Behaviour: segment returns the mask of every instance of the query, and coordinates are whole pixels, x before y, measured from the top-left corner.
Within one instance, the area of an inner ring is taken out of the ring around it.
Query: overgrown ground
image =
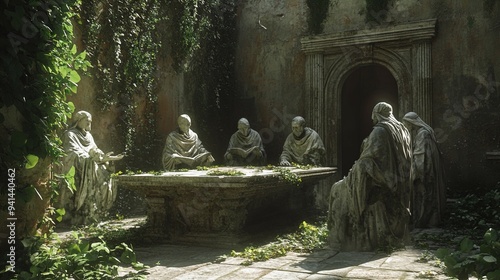
[[[132,248],[140,246],[151,246],[157,240],[149,240],[143,236],[145,221],[145,216],[133,218],[116,215],[114,219],[80,228],[71,228],[57,227],[58,234],[47,244],[39,244],[39,238],[23,242],[31,260],[24,259],[24,273],[19,274],[18,279],[35,279],[28,275],[33,273],[52,275],[64,271],[68,277],[59,279],[86,279],[97,275],[102,279],[145,279],[145,267],[135,256]],[[461,279],[467,279],[471,276],[489,279],[500,279],[500,238],[497,230],[500,230],[500,184],[489,191],[465,194],[449,198],[447,213],[441,229],[415,230],[412,235],[413,246],[424,251],[420,260],[441,267],[447,275]],[[243,265],[282,256],[289,252],[310,252],[327,246],[327,229],[324,215],[315,214],[295,223],[291,226],[271,233],[268,238],[231,251],[231,256],[245,258]],[[117,266],[130,266],[136,269],[135,273],[117,278]],[[221,260],[229,256],[220,256]],[[84,263],[83,269],[78,268]],[[387,247],[380,249],[386,251]],[[432,278],[431,274],[426,278]]]

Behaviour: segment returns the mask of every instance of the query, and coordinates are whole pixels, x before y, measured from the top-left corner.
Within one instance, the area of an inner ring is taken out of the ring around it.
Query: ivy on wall
[[[200,35],[199,48],[194,52],[186,70],[186,80],[195,82],[191,82],[186,85],[186,92],[192,95],[192,105],[198,125],[200,136],[215,155],[216,159],[222,158],[227,147],[216,139],[228,139],[233,132],[236,124],[228,122],[233,113],[233,106],[236,94],[234,63],[237,36],[236,23],[236,1],[228,1],[224,3],[220,1],[210,2],[206,1],[202,10],[206,23],[203,31]]]
[[[370,22],[374,21],[376,22],[380,22],[380,20],[384,20],[387,14],[388,6],[388,5],[391,0],[365,0],[366,4],[366,22]]]
[[[156,127],[157,94],[155,91],[157,64],[160,42],[158,32],[158,23],[162,18],[160,11],[161,0],[138,1],[128,0],[83,0],[81,12],[82,18],[82,39],[94,67],[91,72],[96,86],[96,95],[102,110],[115,109],[118,113],[118,120],[116,128],[117,140],[116,146],[121,147],[127,155],[124,160],[127,169],[147,168],[156,163],[150,160],[154,153],[153,148],[157,144]],[[145,106],[140,117],[137,113],[138,99]],[[138,162],[138,157],[144,159]]]
[[[77,83],[81,80],[77,70],[86,70],[89,65],[85,52],[77,53],[76,47],[73,43],[73,29],[71,20],[76,16],[74,10],[79,4],[79,0],[59,0],[49,1],[23,0],[21,1],[5,1],[3,15],[0,19],[0,84],[0,108],[14,108],[23,118],[18,122],[19,126],[13,125],[15,114],[11,112],[9,116],[0,115],[0,124],[7,133],[2,135],[2,144],[0,149],[2,169],[22,167],[27,158],[32,160],[32,165],[37,163],[33,159],[49,157],[53,159],[59,158],[63,153],[59,133],[64,127],[74,108],[73,104],[65,100],[67,96],[77,92]]]
[[[235,38],[235,1],[171,0],[148,0],[144,1],[124,0],[83,0],[81,13],[82,17],[83,42],[95,67],[92,72],[96,85],[97,97],[102,109],[117,108],[121,114],[117,128],[120,144],[128,155],[124,160],[127,169],[138,169],[155,168],[158,164],[158,151],[163,143],[156,134],[157,90],[156,85],[160,76],[157,69],[158,59],[168,56],[172,58],[172,68],[179,73],[184,73],[187,81],[185,93],[188,97],[192,97],[192,106],[198,115],[196,119],[205,120],[214,124],[214,119],[220,118],[222,108],[229,108],[228,100],[234,92],[232,87]],[[145,103],[147,115],[137,116],[138,99]],[[151,161],[144,166],[144,161]]]
[[[309,9],[308,18],[308,29],[310,33],[314,35],[322,33],[324,26],[324,22],[328,14],[330,2],[330,0],[307,0],[307,5]]]
[[[491,15],[493,13],[495,5],[498,2],[500,2],[500,0],[483,0],[483,9],[487,15]],[[497,13],[497,18],[499,18],[498,14]]]

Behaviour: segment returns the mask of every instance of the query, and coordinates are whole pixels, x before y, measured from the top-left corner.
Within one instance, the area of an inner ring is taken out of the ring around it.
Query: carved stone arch
[[[328,115],[333,113],[333,123],[336,125],[323,127],[325,133],[338,141],[327,143],[329,150],[332,151],[330,160],[340,167],[339,162],[342,152],[340,137],[339,132],[342,131],[342,123],[341,119],[342,113],[341,101],[344,83],[346,79],[355,71],[361,67],[376,64],[380,65],[387,69],[392,75],[396,81],[398,90],[398,104],[393,104],[398,106],[400,114],[411,110],[412,96],[411,72],[410,65],[396,52],[382,48],[374,48],[372,52],[357,56],[350,60],[340,57],[327,69],[325,74],[326,78],[323,96],[326,106],[323,106],[323,110],[322,115]],[[349,58],[355,55],[354,50],[350,53],[345,53]],[[400,119],[402,116],[396,116]]]
[[[306,115],[311,126],[315,128],[324,139],[327,150],[327,165],[338,166],[339,160],[339,137],[338,128],[341,124],[341,104],[340,99],[344,82],[351,73],[363,65],[378,64],[384,66],[393,76],[397,82],[398,92],[398,105],[400,112],[415,111],[427,122],[431,124],[431,99],[432,95],[431,72],[431,39],[435,33],[436,19],[429,20],[375,29],[363,30],[310,37],[301,39],[302,49],[306,54],[306,89],[307,111]]]
[[[337,58],[338,62],[331,65],[330,69],[327,69],[325,85],[323,93],[326,104],[332,104],[336,111],[341,111],[339,99],[344,82],[353,71],[360,67],[372,64],[378,64],[384,66],[396,79],[400,96],[398,107],[405,111],[411,108],[412,99],[411,68],[398,53],[382,48],[376,48],[370,56],[361,56],[349,61],[344,58]],[[327,111],[329,106],[328,106],[324,106]]]

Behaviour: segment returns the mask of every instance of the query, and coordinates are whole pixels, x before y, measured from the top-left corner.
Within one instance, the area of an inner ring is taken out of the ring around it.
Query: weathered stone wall
[[[500,163],[485,160],[485,152],[500,149],[499,83],[494,74],[500,70],[498,45],[500,41],[500,4],[495,1],[409,0],[389,1],[386,9],[378,11],[367,11],[367,0],[345,1],[332,1],[324,25],[324,34],[380,27],[433,18],[437,18],[437,32],[432,42],[432,87],[433,93],[432,124],[438,135],[448,176],[448,184],[451,190],[492,187],[500,179]],[[241,14],[239,18],[239,37],[236,62],[239,94],[243,98],[254,98],[257,116],[256,129],[273,136],[267,138],[266,149],[272,158],[278,156],[284,137],[290,130],[286,119],[294,115],[307,115],[305,103],[307,98],[304,93],[304,56],[300,49],[299,38],[307,35],[307,6],[305,1],[246,1],[241,4]],[[330,141],[327,135],[322,135],[326,141]],[[282,129],[283,122],[287,126]]]
[[[447,168],[449,186],[453,190],[490,187],[500,180],[500,163],[485,159],[486,151],[500,150],[500,100],[498,83],[495,76],[500,69],[498,46],[500,42],[500,1],[434,0],[391,0],[382,11],[367,11],[367,0],[340,1],[331,0],[324,26],[323,34],[342,32],[388,26],[433,18],[437,18],[437,32],[432,41],[432,126],[436,129]],[[308,116],[307,105],[308,97],[305,93],[305,55],[301,49],[301,38],[309,35],[308,20],[309,10],[306,0],[271,1],[243,0],[238,2],[237,28],[238,32],[235,65],[236,89],[233,109],[227,111],[227,127],[200,127],[204,120],[193,119],[193,127],[210,149],[217,150],[216,161],[226,147],[229,135],[236,130],[236,120],[241,117],[248,117],[253,128],[261,133],[270,163],[276,164],[285,138],[290,132],[290,119],[297,115]],[[168,53],[161,53],[158,62],[158,113],[157,128],[159,140],[163,141],[169,132],[175,128],[177,116],[182,113],[195,114],[194,102],[202,102],[186,88],[198,82],[190,75],[178,74],[173,71]],[[120,151],[120,147],[116,147],[113,138],[121,136],[113,132],[121,111],[117,108],[102,112],[96,102],[91,79],[83,78],[79,88],[79,94],[72,98],[78,110],[87,110],[94,114],[93,134],[98,145],[104,150]],[[204,134],[208,129],[218,129],[219,134]],[[321,135],[325,142],[332,141],[328,135]],[[157,153],[159,162],[161,153],[160,147]]]
[[[256,110],[249,119],[253,128],[261,133],[270,163],[277,163],[286,136],[291,132],[290,125],[291,118],[297,115],[302,115],[306,113],[303,105],[305,101],[304,88],[305,56],[300,50],[300,40],[307,30],[307,7],[305,1],[298,0],[288,1],[261,1],[251,0],[240,3],[240,15],[238,24],[239,34],[236,58],[236,70],[238,97],[255,102],[249,106],[255,106]]]

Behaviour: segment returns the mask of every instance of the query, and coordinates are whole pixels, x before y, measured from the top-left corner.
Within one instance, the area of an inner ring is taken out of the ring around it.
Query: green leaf
[[[86,57],[86,51],[82,51],[77,57],[80,59],[84,60]]]
[[[35,155],[29,154],[26,157],[26,161],[25,168],[28,169],[34,168],[37,164],[39,160],[39,157]]]
[[[437,250],[435,254],[437,258],[442,259],[443,259],[450,254],[450,250],[446,248],[441,248]]]
[[[463,239],[460,244],[460,251],[466,253],[471,251],[474,245],[474,243],[467,237]]]
[[[66,212],[64,208],[60,208],[55,210],[56,212],[57,213],[62,216],[66,214]]]
[[[488,263],[496,263],[497,261],[497,260],[494,256],[488,255],[487,255],[483,257],[483,260]]]
[[[71,68],[67,67],[68,66],[64,66],[62,67],[58,67],[58,71],[60,72],[61,76],[61,77],[65,78],[68,73],[70,72]]]
[[[75,168],[76,167],[72,166],[71,167],[66,174],[66,176],[64,177],[68,178],[66,179],[73,178],[75,174]]]
[[[70,110],[71,111],[70,114],[74,112],[75,108],[75,106],[73,102],[69,102],[67,103]],[[71,115],[70,116],[71,118]]]
[[[485,233],[484,238],[484,240],[488,243],[490,243],[497,240],[498,236],[498,235],[497,231],[491,228]]]
[[[71,167],[68,171],[64,176],[65,180],[68,182],[68,188],[73,192],[76,190],[75,179],[74,180],[75,172],[75,168],[76,167],[72,166]]]
[[[89,246],[90,246],[88,242],[85,242],[81,244],[80,245],[79,247],[81,252],[84,253],[88,252],[89,248]]]
[[[71,51],[72,54],[76,54],[77,50],[76,44],[73,44]]]
[[[77,245],[79,244],[72,244],[72,245],[68,247],[68,252],[71,254],[76,254],[81,252],[80,246]]]
[[[71,70],[70,73],[70,81],[76,84],[77,83],[81,80],[81,78],[77,71],[73,70]]]
[[[69,87],[71,91],[71,92],[76,93],[77,93],[77,85],[73,83],[70,83]]]

